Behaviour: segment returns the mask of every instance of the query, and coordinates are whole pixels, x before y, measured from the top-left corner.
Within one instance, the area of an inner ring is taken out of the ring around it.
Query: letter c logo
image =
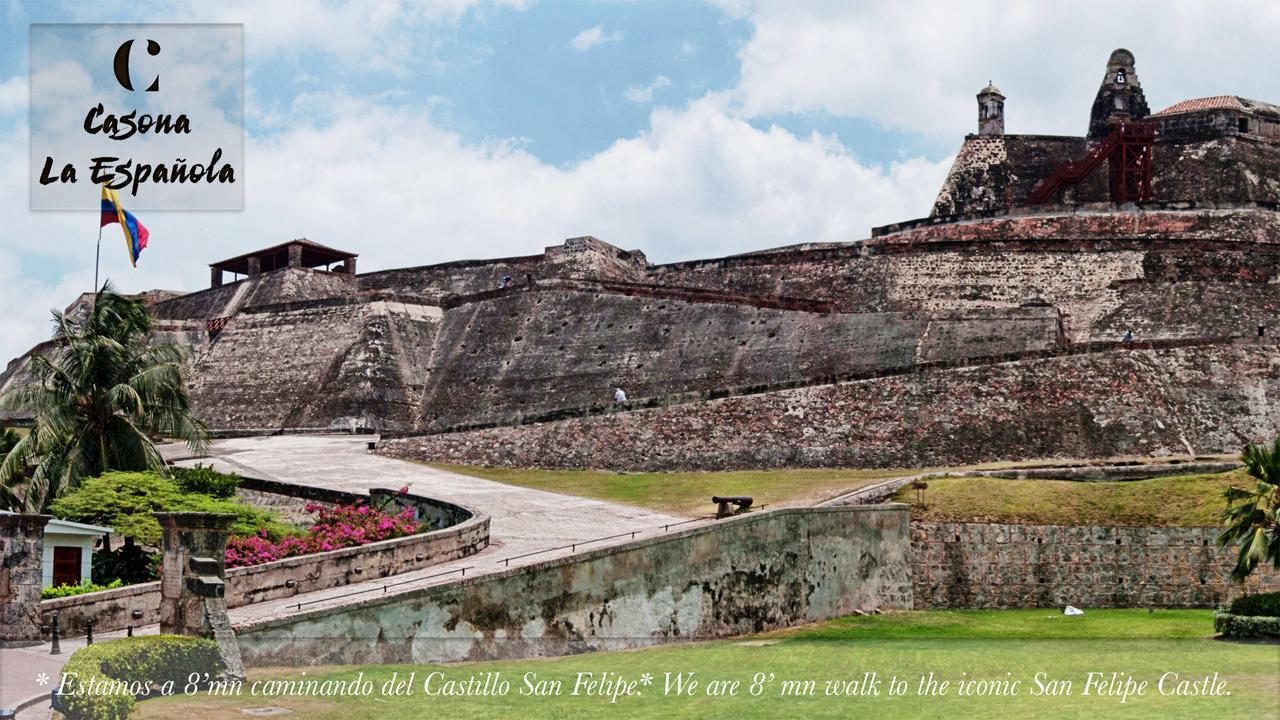
[[[129,73],[129,56],[134,41],[131,39],[121,44],[114,55],[114,72],[118,81],[125,89],[130,91],[134,90]],[[161,49],[158,42],[148,39],[147,51],[149,55],[154,56],[158,55]],[[159,80],[158,75],[147,89],[148,92],[154,92],[159,90]]]

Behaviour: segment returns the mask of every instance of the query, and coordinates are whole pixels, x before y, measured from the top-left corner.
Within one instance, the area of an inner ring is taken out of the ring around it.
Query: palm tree
[[[92,307],[79,319],[67,313],[53,312],[55,347],[47,355],[32,357],[33,383],[0,396],[0,408],[29,410],[36,417],[33,429],[0,460],[0,482],[4,495],[0,500],[27,511],[41,511],[84,478],[98,475],[107,470],[164,470],[164,462],[149,434],[159,434],[185,441],[195,452],[207,448],[206,426],[191,414],[182,364],[186,354],[180,346],[148,343],[152,320],[143,304],[116,294],[108,281],[95,295]]]
[[[1242,581],[1261,563],[1270,562],[1280,570],[1280,436],[1269,449],[1266,445],[1246,446],[1241,458],[1249,475],[1258,483],[1253,491],[1232,486],[1223,493],[1229,505],[1223,516],[1226,527],[1219,535],[1218,544],[1223,547],[1236,543],[1240,544],[1236,565],[1231,573],[1234,580]]]

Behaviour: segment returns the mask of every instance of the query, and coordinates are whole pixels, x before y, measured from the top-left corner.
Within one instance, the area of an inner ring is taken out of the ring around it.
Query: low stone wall
[[[670,641],[713,638],[762,631],[874,609],[904,609],[912,606],[907,537],[909,520],[906,505],[895,504],[871,507],[786,509],[749,514],[678,532],[435,587],[402,590],[339,607],[325,608],[245,624],[234,628],[247,665],[272,665],[427,662],[522,657],[647,646]]]
[[[1280,572],[1261,566],[1243,587],[1230,580],[1236,550],[1217,548],[1217,527],[1048,526],[1008,524],[912,522],[911,527],[911,556],[915,608],[959,608],[1094,607],[1215,607],[1244,592],[1280,591]]]
[[[393,495],[397,502],[418,504],[433,509],[419,515],[425,519],[440,522],[447,517],[453,520],[451,527],[355,547],[289,558],[253,566],[229,569],[226,573],[226,605],[235,607],[363,581],[392,576],[471,555],[488,546],[490,517],[458,506],[413,495],[400,495],[394,491],[374,489],[370,495]],[[93,620],[96,631],[120,630],[129,625],[138,627],[159,622],[160,585],[158,581],[92,593],[40,601],[42,623],[49,623],[56,613],[63,635],[84,635],[87,621]],[[457,513],[466,513],[466,518],[459,521]]]
[[[228,569],[226,581],[226,598],[228,607],[235,607],[403,573],[475,554],[488,546],[490,518],[486,515],[478,515],[465,522],[446,529],[317,554],[294,557],[259,565]]]

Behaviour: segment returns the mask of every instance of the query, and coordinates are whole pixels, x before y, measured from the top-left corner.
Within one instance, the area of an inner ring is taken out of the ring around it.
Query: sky
[[[976,92],[992,80],[1006,96],[1007,132],[1081,135],[1109,53],[1118,46],[1130,49],[1152,110],[1192,97],[1227,94],[1280,102],[1273,38],[1280,36],[1280,2],[1076,2],[753,0],[586,2],[523,0],[182,0],[118,3],[0,0],[0,218],[0,358],[14,357],[50,334],[49,308],[64,306],[93,284],[97,191],[86,186],[85,212],[31,211],[29,190],[29,26],[33,23],[239,23],[243,25],[243,211],[140,211],[152,239],[135,269],[109,227],[104,232],[102,273],[124,291],[205,288],[210,262],[300,236],[359,254],[362,272],[461,259],[533,254],[566,238],[589,234],[662,263],[792,244],[864,239],[873,226],[925,216],[963,136],[976,129]]]

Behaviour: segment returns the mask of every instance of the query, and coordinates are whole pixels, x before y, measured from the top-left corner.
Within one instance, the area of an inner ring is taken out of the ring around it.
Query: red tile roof
[[[1155,113],[1155,115],[1168,115],[1221,109],[1234,110],[1243,112],[1248,109],[1238,96],[1226,95],[1185,100]]]

